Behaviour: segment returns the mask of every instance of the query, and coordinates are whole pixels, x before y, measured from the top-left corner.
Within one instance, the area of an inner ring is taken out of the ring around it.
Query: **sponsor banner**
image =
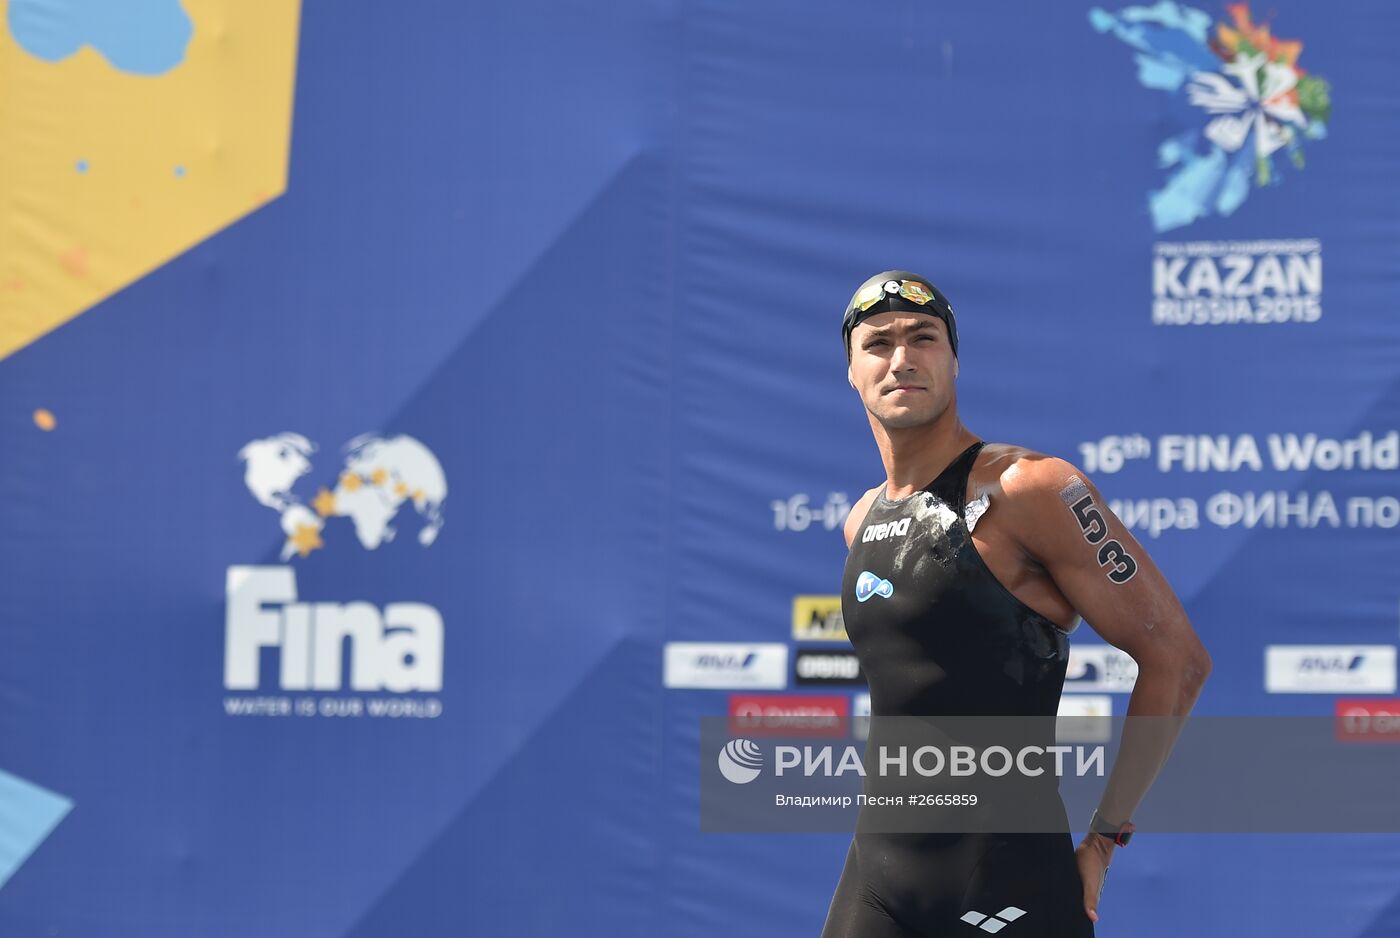
[[[851,699],[842,695],[771,694],[732,694],[729,700],[730,732],[734,735],[845,736],[848,730]]]
[[[800,685],[811,684],[863,685],[866,683],[857,657],[853,652],[797,651],[795,666],[796,683]]]
[[[703,642],[674,642],[666,644],[664,651],[664,686],[669,688],[743,689],[747,688],[780,690],[787,686],[788,646],[777,643],[746,644]]]
[[[1112,725],[1109,719],[1113,714],[1112,697],[1106,694],[1079,694],[1062,697],[1059,703],[1056,726],[1056,742],[1108,742],[1111,737]]]
[[[871,700],[869,692],[861,692],[854,696],[852,708],[852,733],[855,738],[864,740],[868,738],[871,713]]]
[[[1375,742],[1400,742],[1400,698],[1363,699],[1343,698],[1335,702],[1336,728],[1337,739],[1344,741]]]
[[[1064,688],[1066,692],[1128,693],[1132,691],[1138,672],[1137,664],[1128,654],[1110,645],[1100,644],[1096,645],[1072,645]]]
[[[792,612],[792,638],[798,641],[817,641],[848,642],[842,614],[840,595],[799,595],[793,597]]]
[[[1392,645],[1271,645],[1266,647],[1266,690],[1270,693],[1325,693],[1348,692],[1394,693],[1396,689],[1396,649]]]

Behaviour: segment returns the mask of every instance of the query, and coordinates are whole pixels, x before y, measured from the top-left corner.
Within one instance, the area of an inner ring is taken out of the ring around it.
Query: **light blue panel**
[[[0,770],[0,888],[6,883],[73,807],[71,800],[9,773]]]

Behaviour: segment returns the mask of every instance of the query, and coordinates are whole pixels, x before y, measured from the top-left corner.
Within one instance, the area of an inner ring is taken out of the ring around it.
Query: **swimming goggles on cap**
[[[907,300],[919,305],[925,305],[936,300],[933,293],[925,283],[913,280],[890,280],[868,285],[855,296],[851,310],[863,312],[869,309],[887,295],[897,294]]]

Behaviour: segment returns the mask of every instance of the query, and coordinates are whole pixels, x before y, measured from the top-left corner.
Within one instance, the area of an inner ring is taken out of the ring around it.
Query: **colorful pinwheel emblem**
[[[1145,87],[1165,91],[1186,102],[1185,115],[1195,125],[1159,144],[1159,162],[1169,173],[1165,187],[1149,194],[1149,209],[1157,231],[1181,227],[1209,214],[1230,215],[1244,202],[1251,188],[1275,185],[1282,181],[1282,159],[1301,170],[1304,165],[1304,141],[1325,139],[1330,112],[1330,88],[1326,80],[1298,67],[1303,42],[1276,38],[1267,24],[1255,24],[1247,3],[1226,6],[1229,22],[1212,23],[1206,12],[1167,0],[1152,5],[1129,7],[1113,14],[1097,8],[1090,12],[1090,23],[1101,32],[1110,32],[1137,51],[1138,79]]]

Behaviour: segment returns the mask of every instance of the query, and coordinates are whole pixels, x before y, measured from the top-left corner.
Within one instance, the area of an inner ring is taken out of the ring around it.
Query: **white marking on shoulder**
[[[979,519],[986,513],[990,503],[990,495],[985,493],[978,498],[965,505],[964,519],[969,533],[973,531]]]

